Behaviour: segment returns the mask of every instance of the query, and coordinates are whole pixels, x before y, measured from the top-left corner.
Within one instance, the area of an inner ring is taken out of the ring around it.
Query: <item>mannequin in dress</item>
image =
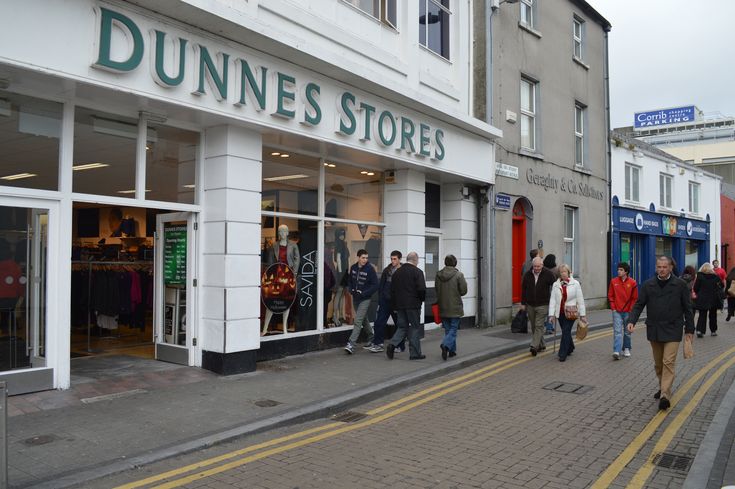
[[[345,240],[346,231],[342,228],[335,229],[335,240],[333,261],[336,278],[336,283],[332,318],[335,326],[340,326],[343,318],[342,313],[344,298],[344,288],[343,280],[345,275],[349,270],[349,252]]]
[[[278,262],[285,263],[291,268],[295,277],[298,275],[300,260],[300,254],[296,244],[288,240],[289,233],[289,229],[287,225],[283,224],[278,227],[277,233],[278,237],[278,241],[273,244],[268,253],[268,266]],[[272,311],[266,308],[266,315],[261,332],[261,336],[266,334],[273,315]],[[288,318],[290,309],[283,312],[283,333],[287,331]]]

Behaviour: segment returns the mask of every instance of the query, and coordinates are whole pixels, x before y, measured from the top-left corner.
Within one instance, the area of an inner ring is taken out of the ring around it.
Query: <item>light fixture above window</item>
[[[277,181],[292,180],[297,179],[308,178],[308,175],[302,174],[294,174],[292,175],[287,175],[263,178],[263,180],[271,182]]]
[[[37,176],[37,174],[29,173],[20,173],[18,174],[9,175],[1,177],[0,178],[0,179],[9,181],[28,178],[35,177]]]
[[[290,157],[290,155],[285,153],[283,153],[281,154],[280,155],[281,158],[286,158]]]
[[[271,154],[270,152],[271,156],[278,156],[282,153],[278,152],[271,152]]]
[[[108,164],[102,163],[96,162],[98,163],[92,163],[75,165],[72,167],[74,171],[80,171],[106,167],[111,166]]]

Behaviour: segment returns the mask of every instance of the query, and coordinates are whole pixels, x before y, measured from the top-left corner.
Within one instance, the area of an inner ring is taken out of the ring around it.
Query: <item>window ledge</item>
[[[589,70],[590,68],[591,67],[587,64],[581,59],[576,56],[573,56],[573,61],[585,69],[585,70]]]
[[[535,151],[523,148],[522,148],[517,152],[521,155],[540,160],[544,161],[544,155]]]
[[[518,26],[523,30],[531,34],[539,39],[543,37],[541,32],[535,29],[527,24],[523,22],[519,21]]]
[[[644,205],[639,202],[627,200],[624,200],[624,206],[634,208],[641,210],[648,210],[648,208]]]
[[[445,62],[450,65],[452,65],[452,64],[451,60],[436,52],[426,46],[422,44],[419,44],[420,48],[437,58]]]
[[[576,172],[588,175],[592,175],[592,171],[586,167],[580,166],[575,165],[573,169]]]

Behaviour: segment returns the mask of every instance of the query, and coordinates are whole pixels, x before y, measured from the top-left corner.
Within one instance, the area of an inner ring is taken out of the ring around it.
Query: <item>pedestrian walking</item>
[[[712,336],[717,336],[717,318],[718,310],[722,308],[724,296],[724,284],[715,273],[711,264],[706,262],[700,268],[693,286],[696,297],[694,301],[694,306],[699,312],[696,328],[698,338],[703,338],[707,331],[707,320],[709,316],[709,325]]]
[[[559,279],[559,273],[556,261],[556,256],[553,254],[548,254],[543,260],[543,266],[547,269],[554,275],[555,279]]]
[[[639,296],[629,316],[627,328],[632,333],[643,309],[647,307],[647,338],[651,345],[656,374],[659,382],[659,390],[654,394],[654,398],[659,399],[659,410],[669,409],[675,375],[675,365],[679,344],[682,339],[683,329],[686,334],[687,340],[691,341],[695,330],[694,325],[690,292],[684,281],[673,275],[673,262],[668,256],[659,256],[656,261],[656,276],[645,281],[639,288]]]
[[[368,348],[369,352],[378,353],[384,351],[385,328],[387,324],[388,318],[392,317],[395,325],[397,322],[396,316],[391,307],[391,289],[392,277],[394,273],[401,265],[402,252],[393,249],[390,256],[390,264],[386,266],[382,272],[378,289],[378,294],[379,300],[377,313],[374,325],[374,337],[372,343]]]
[[[421,350],[420,340],[422,332],[422,326],[420,322],[420,314],[421,306],[425,299],[426,289],[424,274],[418,267],[418,254],[414,252],[409,252],[405,263],[393,273],[391,287],[392,302],[397,318],[397,329],[386,349],[386,355],[389,359],[393,359],[396,347],[408,337],[409,344],[410,360],[420,360],[425,358]]]
[[[718,277],[721,280],[723,287],[725,284],[727,273],[725,269],[720,267],[720,262],[716,259],[712,261],[712,267],[714,272]]]
[[[531,269],[533,259],[537,257],[539,253],[539,249],[532,249],[529,253],[530,258],[526,261],[523,263],[521,271],[521,276],[523,279],[523,277],[527,271]]]
[[[521,303],[520,310],[526,310],[528,315],[532,330],[532,338],[530,348],[530,352],[532,356],[536,356],[539,351],[544,351],[546,348],[543,337],[544,333],[544,322],[547,315],[548,307],[550,298],[551,288],[555,280],[554,275],[547,269],[543,267],[543,261],[539,256],[533,259],[531,271],[530,269],[523,277],[521,295]]]
[[[358,261],[350,267],[348,283],[348,289],[352,297],[355,310],[355,319],[351,335],[344,349],[349,354],[353,354],[356,348],[356,344],[362,330],[364,330],[368,337],[366,347],[371,347],[374,335],[368,316],[368,311],[371,297],[378,289],[378,282],[377,275],[374,268],[369,262],[369,257],[366,250],[360,249],[357,253]]]
[[[439,311],[445,333],[444,338],[440,347],[443,360],[447,360],[448,356],[452,357],[456,356],[456,337],[461,319],[464,315],[462,296],[467,294],[467,283],[463,274],[456,268],[457,260],[455,256],[450,254],[446,256],[444,261],[445,267],[437,273],[435,283]]]
[[[608,297],[613,319],[613,358],[618,361],[621,356],[626,357],[631,357],[631,337],[626,327],[628,318],[630,311],[638,297],[638,290],[636,281],[629,277],[630,266],[625,262],[619,262],[617,268],[617,276],[611,280],[608,290]]]
[[[726,289],[727,297],[727,315],[725,320],[729,321],[732,316],[735,315],[735,290],[731,291],[732,285],[735,280],[735,266],[730,271],[726,277]]]
[[[581,285],[573,276],[571,268],[563,263],[558,266],[559,279],[553,283],[548,309],[549,322],[558,320],[562,334],[558,356],[559,361],[564,362],[568,356],[572,354],[575,348],[571,332],[575,320],[586,321],[586,309]]]

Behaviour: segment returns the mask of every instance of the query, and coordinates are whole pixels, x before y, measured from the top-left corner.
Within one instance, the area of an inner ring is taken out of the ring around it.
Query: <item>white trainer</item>
[[[614,352],[612,355],[614,360],[619,360],[620,358],[620,353],[618,352]]]
[[[623,356],[626,357],[631,357],[631,353],[629,348],[625,348],[623,351]]]

